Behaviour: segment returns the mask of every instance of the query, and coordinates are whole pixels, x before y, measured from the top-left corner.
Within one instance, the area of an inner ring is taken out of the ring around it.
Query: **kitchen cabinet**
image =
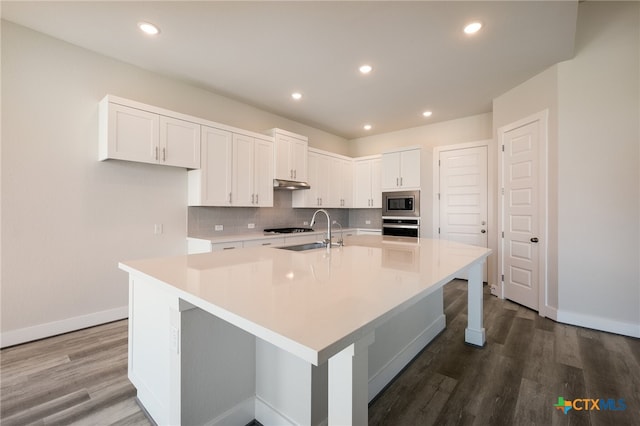
[[[232,186],[232,169],[233,147],[232,132],[202,125],[201,144],[201,169],[188,171],[188,206],[231,206]]]
[[[421,157],[420,148],[411,148],[382,154],[382,190],[387,191],[413,189],[420,189],[420,174]]]
[[[107,96],[99,103],[99,160],[115,159],[196,169],[200,167],[200,124],[151,111],[153,107],[147,106],[118,98]]]
[[[236,206],[261,207],[273,206],[273,142],[235,133],[233,135],[232,188],[231,205]]]
[[[353,177],[352,160],[335,156],[329,157],[329,174],[328,172],[329,187],[328,191],[329,197],[328,207],[337,208],[349,208],[352,206],[353,192]]]
[[[308,148],[308,138],[304,136],[293,133],[280,129],[271,129],[268,133],[274,138],[275,150],[275,178],[278,179],[298,181],[307,181],[308,177],[308,164],[307,160]]]
[[[373,156],[371,157],[363,157],[355,159],[353,164],[354,176],[354,191],[353,208],[381,208],[381,161],[380,156]]]
[[[292,196],[292,206],[297,208],[302,207],[310,208],[317,207],[329,207],[329,198],[328,194],[329,186],[328,176],[329,172],[329,157],[325,155],[317,150],[308,150],[308,182],[311,189],[295,191]]]
[[[188,201],[190,206],[234,206],[267,207],[273,206],[273,142],[267,138],[263,139],[244,134],[235,133],[226,130],[203,126],[202,139],[202,168],[198,170],[192,170],[188,172]]]

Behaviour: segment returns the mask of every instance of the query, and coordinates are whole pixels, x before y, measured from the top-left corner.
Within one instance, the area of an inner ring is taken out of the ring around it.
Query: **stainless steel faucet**
[[[325,241],[324,241],[328,248],[329,246],[330,248],[332,239],[331,230],[331,221],[329,213],[324,209],[320,209],[316,211],[315,211],[313,215],[309,226],[311,227],[314,226],[316,219],[316,215],[319,213],[323,213],[326,215],[327,221],[327,235]]]

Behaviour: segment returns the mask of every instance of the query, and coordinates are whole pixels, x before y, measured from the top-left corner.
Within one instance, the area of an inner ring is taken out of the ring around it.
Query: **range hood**
[[[310,185],[306,182],[294,181],[279,179],[274,179],[273,182],[274,190],[297,190],[310,189]]]

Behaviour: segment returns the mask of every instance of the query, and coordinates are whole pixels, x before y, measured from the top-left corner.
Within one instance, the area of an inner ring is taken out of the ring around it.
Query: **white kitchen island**
[[[472,345],[484,346],[485,338],[482,317],[482,265],[491,250],[447,241],[373,236],[356,236],[346,239],[346,246],[297,252],[264,247],[120,263],[120,267],[130,274],[129,378],[137,389],[139,401],[159,425],[226,424],[245,425],[254,418],[264,424],[343,425],[367,423],[367,404],[422,347],[444,328],[441,287],[465,270],[469,277],[469,312],[465,340]],[[371,374],[369,360],[374,363],[375,374]]]

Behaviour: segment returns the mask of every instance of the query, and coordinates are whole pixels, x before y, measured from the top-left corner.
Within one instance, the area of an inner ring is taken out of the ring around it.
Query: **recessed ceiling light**
[[[295,100],[300,100],[302,98],[302,94],[298,92],[295,92],[291,94],[291,97]]]
[[[425,117],[430,117],[432,115],[432,111],[425,111],[421,114]]]
[[[359,71],[363,74],[367,74],[371,72],[372,70],[372,66],[368,65],[369,64],[365,64],[359,67]]]
[[[372,129],[372,125],[369,124],[365,124],[363,127],[364,130],[368,130],[367,131]]]
[[[482,23],[478,22],[473,22],[464,27],[464,32],[467,34],[474,34],[478,32],[482,27]]]
[[[157,35],[160,31],[158,27],[148,22],[139,22],[138,25],[139,29],[145,33],[145,34],[152,35]]]

